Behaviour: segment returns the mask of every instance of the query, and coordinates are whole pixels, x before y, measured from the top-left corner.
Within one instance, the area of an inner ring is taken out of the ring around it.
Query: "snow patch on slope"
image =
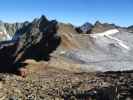
[[[5,30],[4,32],[0,32],[1,41],[7,41],[12,39],[12,38],[8,33],[7,34]]]
[[[109,30],[102,33],[100,33],[90,34],[90,38],[88,40],[89,46],[88,50],[82,50],[84,49],[78,50],[69,51],[65,53],[62,54],[67,57],[68,57],[73,60],[79,62],[83,64],[87,64],[88,66],[87,68],[86,66],[81,68],[82,70],[91,72],[92,65],[96,71],[100,71],[104,72],[109,71],[122,71],[133,70],[133,44],[132,46],[133,40],[133,34],[126,32],[120,31],[116,29],[112,29],[114,30]]]

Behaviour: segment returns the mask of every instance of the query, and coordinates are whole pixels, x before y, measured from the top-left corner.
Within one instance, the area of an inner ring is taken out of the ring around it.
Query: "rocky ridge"
[[[39,60],[43,59],[44,60],[48,60],[49,58],[49,54],[56,49],[56,48],[60,43],[60,38],[57,33],[57,27],[58,29],[57,22],[58,21],[52,20],[54,21],[49,21],[44,17],[46,16],[42,16],[41,18],[33,20],[33,22],[29,23],[24,23],[24,26],[17,30],[16,29],[16,33],[13,37],[12,40],[8,41],[5,41],[1,42],[0,47],[0,58],[1,62],[0,65],[3,66],[7,66],[3,69],[6,70],[9,66],[9,69],[13,69],[15,68],[10,66],[16,66],[16,67],[22,62],[26,59],[34,59]],[[3,71],[2,69],[1,71]],[[34,52],[36,53],[33,53]]]

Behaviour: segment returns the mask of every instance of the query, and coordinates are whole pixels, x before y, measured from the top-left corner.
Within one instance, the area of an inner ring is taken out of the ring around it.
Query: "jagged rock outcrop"
[[[9,41],[3,42],[0,43],[0,66],[5,66],[5,70],[7,66],[11,67],[12,65],[17,64],[20,62],[24,61],[24,60],[29,58],[37,60],[48,60],[49,58],[49,54],[56,49],[58,45],[59,45],[61,40],[57,33],[58,25],[57,26],[57,21],[53,20],[54,21],[49,21],[44,17],[46,16],[42,16],[40,19],[36,19],[32,21],[34,22],[23,24],[25,25],[21,28],[17,30],[16,34],[13,39]],[[13,69],[12,67],[11,69]]]
[[[81,26],[76,28],[76,29],[79,33],[83,33],[88,34],[90,33],[93,26],[93,25],[87,22],[88,23],[86,23]]]

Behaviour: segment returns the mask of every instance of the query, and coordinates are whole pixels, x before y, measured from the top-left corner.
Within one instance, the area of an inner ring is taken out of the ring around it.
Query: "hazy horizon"
[[[120,26],[128,26],[133,25],[133,19],[132,21],[133,15],[132,11],[133,5],[133,1],[131,0],[66,0],[55,0],[57,1],[49,0],[1,0],[0,12],[1,12],[0,16],[0,20],[4,21],[5,22],[11,22],[9,23],[17,22],[32,21],[34,18],[39,17],[42,15],[44,15],[49,19],[55,19],[61,22],[70,23],[77,26],[81,25],[86,22],[95,23],[95,21],[99,20],[100,22],[105,23],[103,22],[113,23]]]

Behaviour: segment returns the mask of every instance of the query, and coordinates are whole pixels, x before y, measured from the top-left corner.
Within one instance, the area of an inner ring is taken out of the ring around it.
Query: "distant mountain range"
[[[121,29],[125,29],[127,31],[133,32],[132,29],[133,31],[133,26],[125,27],[121,27],[114,24],[104,23],[99,22],[101,21],[96,21],[94,25],[90,23],[88,23],[88,22],[79,27],[78,28],[78,32],[83,33],[90,33],[88,34],[94,33],[98,33],[111,29],[116,29],[114,28]]]
[[[74,33],[78,32],[76,33],[86,34],[97,33],[105,31],[109,29],[119,28],[127,30],[129,32],[133,32],[133,26],[125,27],[121,27],[114,24],[104,23],[99,22],[101,21],[96,21],[96,23],[94,25],[88,22],[87,22],[82,25],[78,27],[76,27],[71,24],[68,25],[68,24],[61,23],[60,26],[61,27],[66,27],[67,24],[67,27],[73,27],[74,31],[75,31]],[[0,33],[2,33],[4,32],[5,34],[9,34],[10,37],[13,37],[15,33],[17,35],[18,30],[23,27],[24,27],[31,22],[26,21],[22,23],[14,23],[10,24],[12,23],[7,23],[0,21]],[[0,34],[0,41],[6,40],[6,39],[8,40],[7,36],[3,35],[3,36]],[[34,21],[35,21],[39,18],[35,18]],[[69,30],[68,28],[67,32]]]

